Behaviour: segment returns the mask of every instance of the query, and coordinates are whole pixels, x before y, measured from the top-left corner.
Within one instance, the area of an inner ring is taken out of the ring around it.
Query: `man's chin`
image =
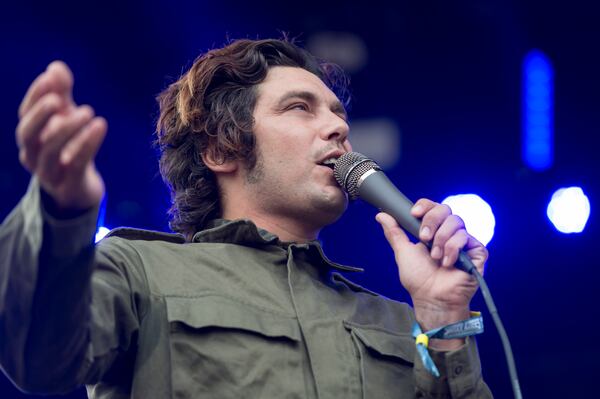
[[[348,206],[348,200],[347,196],[344,192],[340,192],[336,194],[338,195],[330,196],[315,204],[315,208],[319,211],[320,215],[320,219],[323,223],[323,226],[331,224],[338,220],[343,214],[346,210]]]

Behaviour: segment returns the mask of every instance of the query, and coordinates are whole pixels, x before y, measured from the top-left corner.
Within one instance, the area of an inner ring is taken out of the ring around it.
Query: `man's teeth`
[[[333,170],[337,159],[335,158],[330,158],[321,162],[321,165],[325,166]]]

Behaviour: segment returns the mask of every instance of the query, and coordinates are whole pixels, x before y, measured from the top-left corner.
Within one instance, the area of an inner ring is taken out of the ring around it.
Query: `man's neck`
[[[254,212],[230,212],[224,211],[222,217],[229,220],[242,219],[247,219],[251,220],[260,228],[268,231],[278,237],[280,241],[287,242],[306,242],[314,240],[318,237],[319,229],[312,229],[305,226],[290,218],[284,218],[274,217],[271,215],[267,216]]]

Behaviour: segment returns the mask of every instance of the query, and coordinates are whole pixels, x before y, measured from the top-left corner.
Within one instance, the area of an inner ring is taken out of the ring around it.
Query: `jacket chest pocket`
[[[166,297],[167,313],[170,329],[170,341],[173,393],[175,398],[241,398],[265,398],[280,397],[282,392],[290,392],[290,398],[305,396],[301,368],[302,354],[299,328],[296,319],[273,313],[230,298],[219,296],[204,296],[192,298]]]
[[[351,335],[358,352],[360,360],[361,378],[363,389],[363,398],[368,399],[375,398],[379,399],[390,398],[398,398],[402,392],[414,392],[414,381],[413,370],[415,351],[413,338],[407,334],[398,334],[380,329],[374,326],[364,326],[345,321],[344,325]]]

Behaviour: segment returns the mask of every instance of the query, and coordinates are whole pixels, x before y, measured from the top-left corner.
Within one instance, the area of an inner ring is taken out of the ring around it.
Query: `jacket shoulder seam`
[[[175,233],[170,233],[150,230],[127,227],[119,227],[110,231],[105,237],[117,237],[129,240],[158,241],[163,241],[181,244],[185,243],[185,239],[182,235]]]

